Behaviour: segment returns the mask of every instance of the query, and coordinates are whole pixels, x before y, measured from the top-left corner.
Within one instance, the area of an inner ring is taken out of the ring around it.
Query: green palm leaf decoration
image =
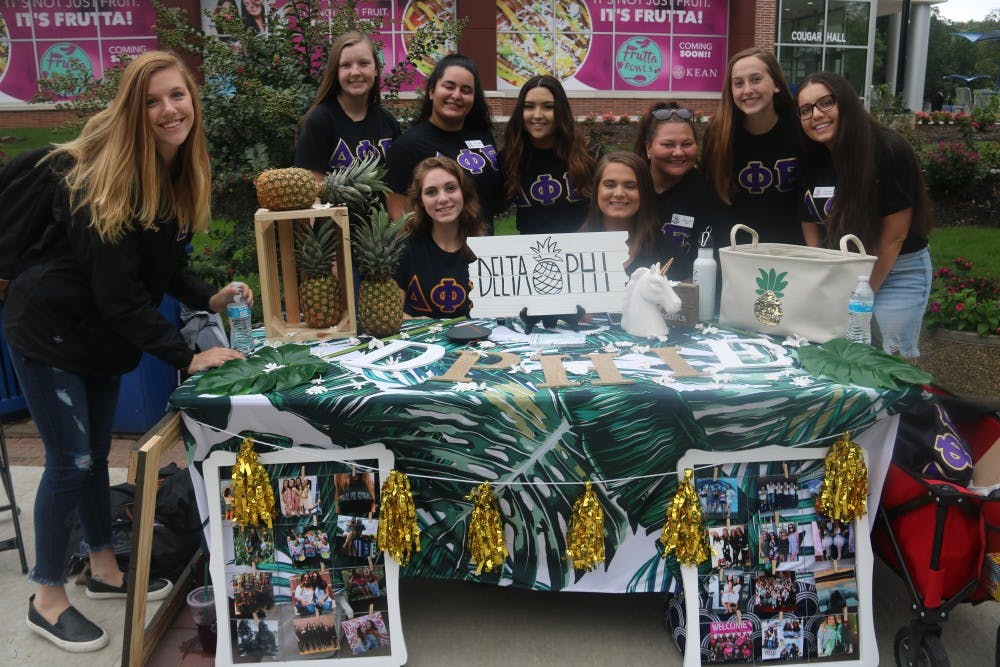
[[[840,384],[853,384],[866,387],[885,388],[897,390],[909,385],[927,384],[933,380],[929,373],[916,368],[900,358],[889,355],[868,345],[838,338],[823,344],[806,346],[798,349],[798,359],[802,366],[813,375],[823,375]]]

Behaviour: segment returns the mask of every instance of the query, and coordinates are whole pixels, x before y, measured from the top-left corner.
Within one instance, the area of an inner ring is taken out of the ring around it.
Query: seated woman
[[[662,262],[670,258],[674,260],[667,274],[672,280],[682,280],[691,278],[699,246],[703,241],[715,248],[728,241],[728,225],[723,222],[727,214],[724,206],[696,166],[698,150],[697,135],[691,111],[674,103],[659,102],[653,105],[640,120],[635,152],[647,158],[658,205],[658,227],[655,234],[658,256]]]
[[[587,222],[580,228],[579,232],[627,231],[629,255],[624,267],[629,276],[639,266],[649,266],[659,260],[655,249],[654,234],[658,226],[656,199],[648,167],[643,159],[631,152],[612,152],[602,157],[596,168],[591,202]]]
[[[409,225],[411,233],[395,277],[402,294],[405,317],[453,318],[467,315],[471,307],[469,296],[471,288],[468,264],[476,258],[466,244],[467,237],[483,235],[483,225],[476,191],[471,179],[453,159],[433,156],[422,161],[416,166],[412,183],[409,189],[409,205],[415,214]]]

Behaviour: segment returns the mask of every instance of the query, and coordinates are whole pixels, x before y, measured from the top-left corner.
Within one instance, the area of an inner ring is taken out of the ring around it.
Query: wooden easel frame
[[[147,625],[145,621],[147,600],[146,595],[149,579],[154,519],[158,486],[158,475],[162,452],[181,438],[179,411],[172,410],[138,441],[130,459],[128,480],[136,489],[133,517],[133,530],[127,579],[128,584],[121,666],[126,667],[141,667],[147,664],[154,649],[167,630],[185,600],[192,571],[191,565],[199,560],[203,552],[199,550],[180,575],[168,597],[164,599],[156,613]]]

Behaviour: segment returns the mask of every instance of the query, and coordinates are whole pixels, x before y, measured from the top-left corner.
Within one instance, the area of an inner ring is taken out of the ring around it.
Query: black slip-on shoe
[[[86,596],[92,599],[102,599],[125,598],[127,594],[127,575],[125,575],[121,586],[112,586],[88,576],[86,580]],[[150,578],[147,588],[147,600],[159,600],[165,598],[172,589],[173,585],[167,578]]]
[[[35,596],[31,595],[29,599],[29,606],[26,624],[31,630],[50,641],[57,646],[69,652],[79,653],[96,651],[106,646],[109,641],[109,635],[101,628],[83,616],[76,608],[71,606],[61,614],[54,625],[46,621],[43,616],[36,611],[33,604]]]

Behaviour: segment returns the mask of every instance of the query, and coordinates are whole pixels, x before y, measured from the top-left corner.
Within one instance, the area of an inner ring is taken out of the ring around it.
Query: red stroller
[[[950,663],[941,641],[941,622],[947,619],[950,611],[961,602],[979,603],[993,598],[980,579],[986,553],[1000,552],[1000,488],[984,498],[965,487],[971,477],[971,463],[977,461],[1000,440],[1000,412],[979,406],[931,388],[936,397],[904,413],[872,536],[874,551],[904,579],[911,596],[914,619],[895,635],[894,654],[898,666],[946,667]],[[996,665],[1000,667],[1000,628],[996,638]]]

